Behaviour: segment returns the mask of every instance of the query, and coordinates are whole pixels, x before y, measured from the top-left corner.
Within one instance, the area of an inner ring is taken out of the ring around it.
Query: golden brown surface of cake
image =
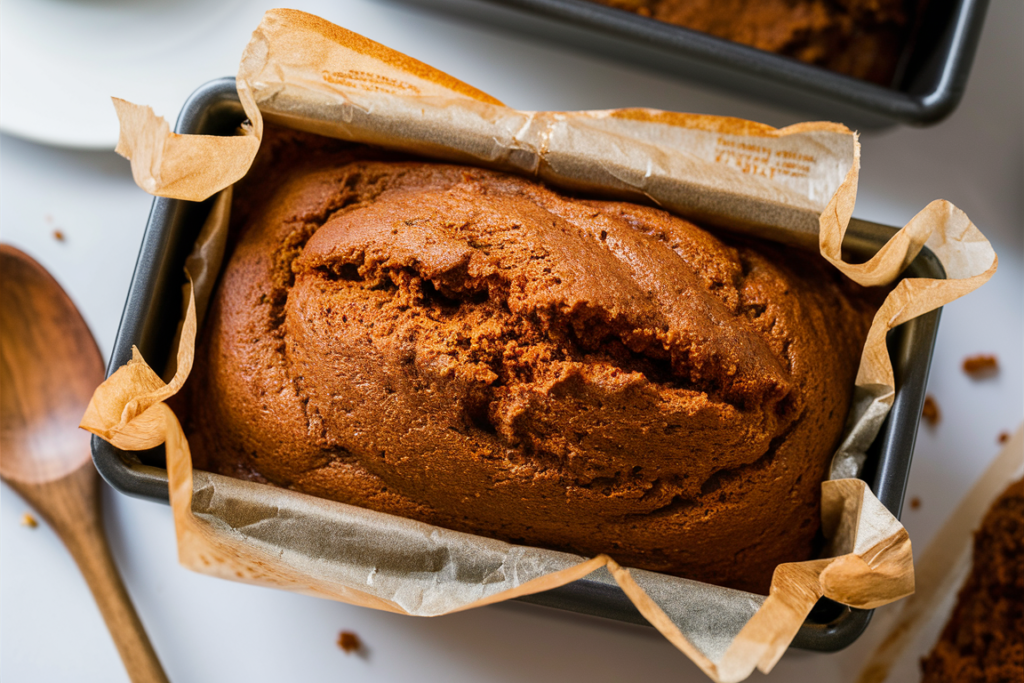
[[[1018,683],[1024,680],[1024,479],[1011,485],[991,507],[974,538],[972,571],[960,592],[953,612],[932,652],[921,661],[924,683]]]
[[[382,153],[271,129],[233,207],[233,248],[203,327],[193,374],[178,404],[198,467],[494,538],[587,554],[605,552],[627,565],[763,592],[777,563],[811,557],[819,524],[820,485],[846,418],[858,359],[872,313],[843,278],[816,255],[721,239],[663,211],[627,203],[569,198],[523,178],[470,167],[385,159]]]
[[[906,0],[593,0],[600,3],[768,51],[788,56],[841,73],[889,86],[905,40],[913,3]]]

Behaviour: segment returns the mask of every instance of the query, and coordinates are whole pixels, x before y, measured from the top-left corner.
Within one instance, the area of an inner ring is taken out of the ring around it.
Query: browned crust
[[[810,558],[819,524],[819,488],[847,413],[859,351],[870,320],[870,307],[847,295],[852,286],[815,256],[720,239],[663,211],[625,203],[573,200],[525,179],[480,169],[419,162],[375,161],[366,149],[310,145],[311,137],[292,133],[269,137],[234,209],[239,238],[211,306],[183,408],[197,466],[490,537],[589,554],[607,552],[624,564],[764,592],[777,563]]]
[[[501,102],[486,93],[424,63],[309,13],[291,9],[274,9],[273,13],[286,18],[289,26],[302,28],[320,35],[335,43],[380,60],[398,69],[475,100],[496,105],[503,106]]]

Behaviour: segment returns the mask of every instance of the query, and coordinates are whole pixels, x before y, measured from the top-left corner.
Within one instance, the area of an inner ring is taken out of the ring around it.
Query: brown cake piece
[[[270,130],[254,169],[235,193],[233,249],[204,323],[193,373],[178,404],[198,467],[493,538],[586,554],[609,553],[623,564],[764,592],[777,563],[810,558],[818,531],[820,487],[847,415],[859,354],[873,313],[851,284],[816,255],[734,240],[726,241],[663,211],[627,203],[567,197],[521,177],[476,168],[418,161],[381,160],[382,153]]]
[[[764,50],[788,56],[844,74],[884,85],[890,85],[907,35],[915,3],[907,0],[594,0],[604,4]]]
[[[989,510],[974,538],[972,571],[960,592],[953,612],[932,652],[921,662],[924,683],[1018,683],[1024,680],[1024,479],[1011,484]]]
[[[351,631],[340,631],[337,641],[337,646],[347,654],[351,654],[363,651],[364,647],[362,641],[357,634]]]
[[[999,369],[998,360],[994,355],[984,354],[979,354],[966,358],[963,362],[962,366],[964,372],[973,378],[978,379],[990,377],[996,375]]]
[[[930,395],[926,395],[922,410],[922,417],[929,426],[934,427],[940,423],[941,419],[941,412],[935,399]]]

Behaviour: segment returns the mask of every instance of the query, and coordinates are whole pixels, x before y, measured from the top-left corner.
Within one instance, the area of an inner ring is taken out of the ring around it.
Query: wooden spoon
[[[0,273],[3,277],[0,304],[0,476],[44,517],[69,549],[90,588],[114,640],[132,682],[167,683],[167,679],[121,581],[106,542],[100,507],[100,482],[90,456],[90,435],[77,427],[92,394],[104,377],[104,366],[97,345],[72,301],[44,268],[23,253],[7,245],[0,245]]]

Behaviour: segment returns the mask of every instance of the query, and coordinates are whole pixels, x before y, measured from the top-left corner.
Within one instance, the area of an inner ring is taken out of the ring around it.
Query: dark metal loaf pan
[[[108,369],[108,375],[132,358],[132,345],[137,346],[147,361],[159,370],[169,358],[177,321],[180,315],[184,264],[213,200],[200,203],[155,198]],[[939,318],[937,310],[905,324],[891,333],[889,343],[897,380],[895,404],[872,450],[863,476],[882,503],[898,517],[901,511]],[[168,487],[162,447],[142,452],[125,452],[94,436],[92,443],[94,463],[105,479],[120,492],[156,501],[168,502]],[[178,133],[232,135],[244,117],[235,89],[234,79],[226,78],[208,83],[195,92],[186,104],[175,128]],[[564,587],[522,599],[527,602],[640,624],[647,623],[617,587],[585,579]],[[871,613],[822,600],[802,627],[793,645],[800,648],[833,651],[852,643],[866,627]],[[896,231],[892,228],[854,220],[844,245],[852,255],[867,256],[873,253]],[[906,271],[909,276],[944,278],[942,266],[926,248]]]
[[[586,0],[397,0],[440,10],[459,19],[483,22],[557,43],[575,46],[607,58],[631,62],[813,114],[813,118],[825,118],[861,128],[878,128],[897,123],[927,125],[936,123],[955,109],[963,94],[984,21],[988,0],[927,0],[889,88],[830,71],[789,58]]]

